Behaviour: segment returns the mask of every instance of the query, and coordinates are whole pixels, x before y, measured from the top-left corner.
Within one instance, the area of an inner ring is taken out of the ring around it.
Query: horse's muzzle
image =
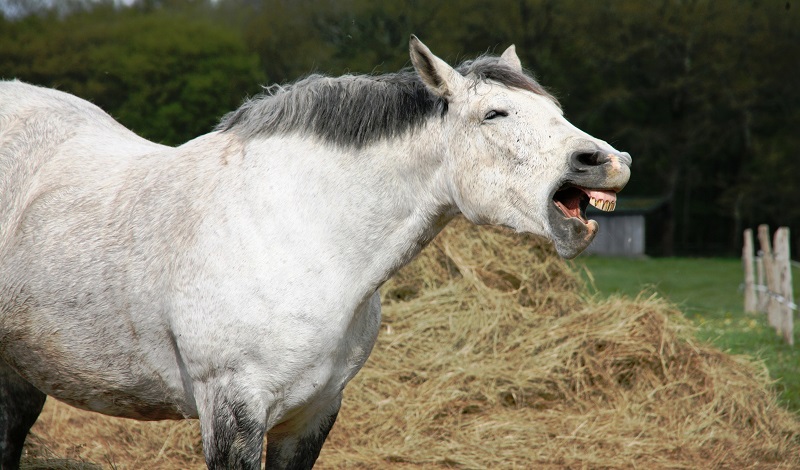
[[[631,156],[627,152],[605,151],[600,150],[592,152],[574,152],[570,158],[570,174],[567,179],[572,183],[584,187],[602,189],[618,192],[626,185],[630,177]]]

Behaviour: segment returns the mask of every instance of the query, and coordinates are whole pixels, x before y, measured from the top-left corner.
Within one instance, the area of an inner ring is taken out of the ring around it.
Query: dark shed
[[[660,209],[667,201],[663,198],[618,198],[615,212],[603,212],[590,206],[587,210],[587,218],[596,220],[600,227],[598,234],[584,253],[588,254],[611,256],[626,256],[633,257],[645,255],[646,243],[646,215]]]

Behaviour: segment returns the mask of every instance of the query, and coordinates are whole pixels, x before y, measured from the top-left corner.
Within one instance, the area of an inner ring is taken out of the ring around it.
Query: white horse
[[[452,69],[412,35],[409,46],[413,70],[378,76],[309,77],[251,100],[224,118],[216,130],[176,148],[154,144],[131,133],[94,105],[70,95],[13,81],[0,87],[0,467],[17,468],[24,439],[48,395],[75,406],[109,415],[147,420],[199,418],[208,468],[260,468],[263,437],[267,435],[267,468],[312,468],[339,409],[344,388],[366,361],[380,328],[379,286],[416,255],[459,212],[474,223],[500,225],[550,238],[561,256],[574,257],[588,245],[599,227],[583,215],[588,203],[612,211],[617,193],[629,179],[630,156],[572,126],[563,116],[557,101],[523,71],[512,45],[501,57],[481,57]]]

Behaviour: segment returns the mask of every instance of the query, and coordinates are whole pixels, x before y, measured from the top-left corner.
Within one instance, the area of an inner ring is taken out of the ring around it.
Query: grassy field
[[[737,259],[705,258],[657,258],[635,259],[592,257],[582,257],[574,261],[576,267],[580,268],[592,289],[600,295],[623,294],[634,297],[644,290],[656,293],[679,305],[687,317],[693,321],[698,328],[698,336],[734,354],[744,354],[763,359],[781,395],[783,403],[792,410],[800,414],[800,334],[795,326],[795,348],[790,347],[782,341],[768,324],[764,314],[746,314],[743,310],[743,295],[739,288],[743,278],[741,261]],[[800,289],[800,270],[793,269],[794,290],[796,299]]]

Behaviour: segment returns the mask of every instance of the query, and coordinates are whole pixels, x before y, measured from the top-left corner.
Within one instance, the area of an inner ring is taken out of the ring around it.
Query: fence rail
[[[794,345],[794,336],[793,332],[794,314],[798,307],[794,300],[792,287],[791,266],[800,266],[800,264],[790,260],[789,238],[789,230],[786,226],[777,229],[771,241],[768,225],[759,225],[758,230],[760,249],[754,257],[753,231],[747,228],[744,232],[744,243],[742,257],[744,268],[744,308],[746,312],[765,312],[770,323],[789,345]]]

